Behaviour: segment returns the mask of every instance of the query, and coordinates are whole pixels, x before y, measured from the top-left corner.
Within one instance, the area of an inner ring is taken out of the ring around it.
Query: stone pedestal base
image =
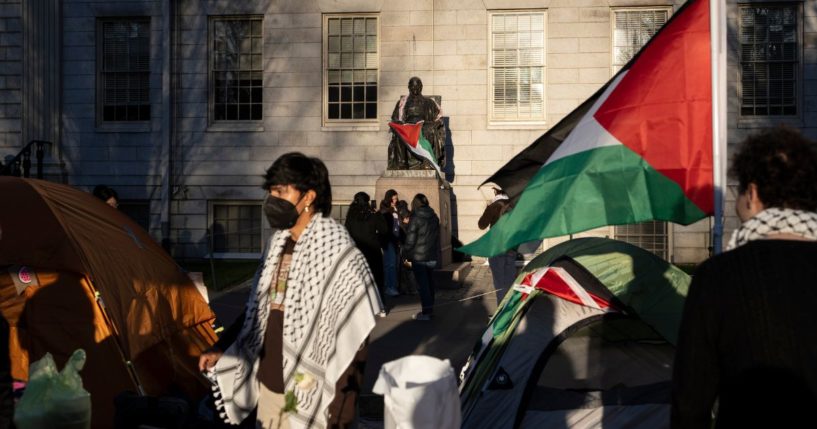
[[[438,178],[435,170],[388,170],[376,182],[376,198],[378,202],[383,199],[387,190],[394,189],[401,200],[405,200],[410,206],[412,200],[417,193],[422,193],[428,198],[430,206],[440,218],[440,234],[441,266],[446,268],[451,262],[452,255],[451,236],[451,191],[450,184]]]

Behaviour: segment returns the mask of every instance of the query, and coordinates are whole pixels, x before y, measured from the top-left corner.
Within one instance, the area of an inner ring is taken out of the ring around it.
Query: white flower
[[[302,373],[298,372],[294,378],[296,383],[296,387],[300,390],[305,391],[309,391],[317,387],[317,381],[314,376],[308,373]]]

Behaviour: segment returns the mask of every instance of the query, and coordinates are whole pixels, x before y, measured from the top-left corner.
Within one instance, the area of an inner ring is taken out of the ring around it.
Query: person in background
[[[359,191],[354,197],[346,217],[345,225],[357,247],[363,254],[369,265],[380,293],[384,294],[384,269],[382,249],[389,236],[390,231],[383,217],[372,210],[369,194]]]
[[[397,213],[396,206],[398,199],[398,195],[396,190],[390,189],[386,191],[383,201],[381,201],[379,210],[390,232],[386,236],[385,244],[383,248],[383,263],[385,295],[392,297],[399,295],[398,286],[399,276],[400,244],[404,236],[403,232],[400,226],[399,218]]]
[[[516,265],[516,261],[518,254],[515,249],[511,249],[489,258],[489,265],[491,270],[494,287],[496,291],[497,304],[501,303],[505,295],[512,285],[517,275]],[[493,186],[494,196],[478,221],[478,227],[482,230],[492,226],[498,221],[501,216],[510,211],[511,207],[509,197],[499,188]]]
[[[435,296],[435,288],[432,273],[438,262],[439,246],[439,218],[430,206],[427,197],[419,192],[412,201],[412,214],[408,225],[405,242],[403,246],[403,256],[410,261],[415,276],[420,297],[422,310],[412,317],[416,320],[428,321],[432,319]]]
[[[119,203],[119,198],[117,192],[113,189],[105,185],[97,185],[92,192],[94,196],[101,200],[110,206],[114,208],[118,209]]]
[[[685,303],[674,363],[671,422],[672,428],[710,428],[715,413],[715,428],[777,427],[782,428],[809,426],[817,405],[817,321],[813,308],[817,298],[817,240],[817,143],[808,140],[796,131],[780,127],[748,137],[735,152],[729,174],[737,183],[736,213],[742,223],[734,232],[727,251],[704,262],[695,272]]]
[[[375,284],[367,263],[344,227],[330,217],[332,196],[328,172],[322,161],[299,153],[287,153],[276,160],[266,172],[263,188],[268,192],[262,208],[273,231],[251,288],[244,314],[224,333],[215,346],[200,356],[199,368],[214,385],[217,406],[230,424],[239,424],[257,407],[256,427],[275,429],[306,426],[341,428],[353,426],[357,397],[362,385],[367,340],[381,309]]]

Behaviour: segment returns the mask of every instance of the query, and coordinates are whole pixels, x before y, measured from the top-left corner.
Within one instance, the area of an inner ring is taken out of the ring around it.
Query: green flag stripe
[[[539,170],[526,187],[514,209],[479,239],[461,248],[464,253],[481,256],[493,256],[527,241],[570,234],[606,225],[630,224],[650,220],[670,221],[686,225],[703,218],[705,214],[686,197],[679,186],[647,164],[645,160],[623,145],[616,145],[585,151],[556,161]]]
[[[433,148],[431,144],[421,133],[418,142],[418,150],[426,152],[425,156],[435,164],[439,164],[434,154]]]

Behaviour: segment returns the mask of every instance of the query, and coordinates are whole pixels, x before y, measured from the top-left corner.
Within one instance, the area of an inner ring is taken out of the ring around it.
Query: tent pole
[[[127,358],[120,340],[118,330],[108,315],[106,310],[105,305],[100,293],[92,285],[90,279],[86,277],[86,281],[92,289],[97,305],[106,323],[110,329],[122,361],[125,365],[133,383],[136,386],[137,392],[140,396],[145,396],[146,394],[133,364],[131,360]]]

